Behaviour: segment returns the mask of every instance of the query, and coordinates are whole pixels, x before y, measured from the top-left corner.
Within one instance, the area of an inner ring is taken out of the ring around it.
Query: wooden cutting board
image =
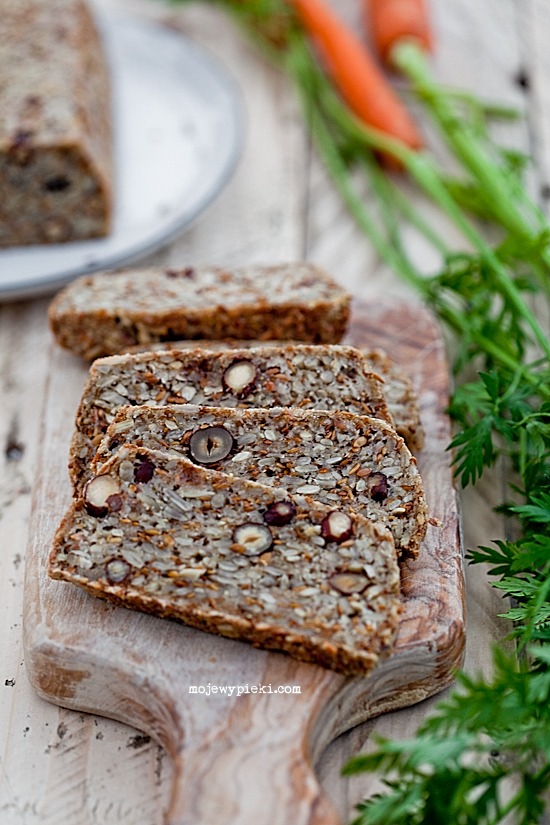
[[[42,422],[42,449],[35,489],[25,582],[24,633],[26,667],[31,683],[41,696],[65,707],[111,717],[141,729],[161,743],[174,761],[174,783],[168,818],[169,825],[308,825],[337,825],[341,820],[317,783],[311,766],[323,750],[337,735],[372,716],[419,701],[447,687],[462,661],[464,642],[464,593],[458,507],[449,462],[450,425],[445,413],[448,397],[448,370],[439,329],[424,309],[411,303],[355,303],[347,342],[359,347],[381,346],[409,371],[420,397],[427,444],[419,457],[432,522],[418,560],[403,564],[402,585],[404,609],[393,653],[366,678],[350,678],[242,643],[206,634],[170,621],[127,610],[93,598],[71,584],[49,580],[46,566],[52,538],[71,495],[66,465],[73,420],[87,372],[81,361],[56,349]],[[232,695],[212,692],[211,686],[235,686]],[[191,685],[205,692],[190,693]]]

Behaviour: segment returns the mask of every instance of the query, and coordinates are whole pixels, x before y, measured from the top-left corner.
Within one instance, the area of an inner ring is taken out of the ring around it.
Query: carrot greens
[[[541,209],[529,197],[520,178],[528,159],[495,145],[490,134],[490,118],[511,116],[508,108],[486,106],[473,95],[442,88],[433,77],[425,51],[431,42],[426,26],[413,43],[399,19],[390,33],[384,27],[384,51],[406,79],[423,116],[436,125],[461,172],[450,177],[428,150],[405,144],[389,130],[382,131],[350,105],[337,74],[329,75],[313,40],[311,21],[304,27],[292,0],[211,0],[231,14],[262,51],[287,73],[297,92],[314,146],[351,215],[380,255],[399,277],[413,287],[449,330],[456,387],[449,409],[458,427],[450,448],[457,476],[463,485],[474,484],[498,458],[508,462],[513,483],[499,509],[514,521],[517,535],[468,552],[469,562],[487,564],[495,587],[511,600],[502,607],[515,643],[514,656],[495,648],[491,679],[459,675],[456,690],[427,718],[411,741],[400,742],[378,739],[373,752],[355,757],[344,769],[347,774],[374,770],[383,774],[384,791],[360,804],[355,825],[438,823],[493,825],[500,822],[538,823],[550,785],[550,377],[550,342],[532,306],[548,312],[550,249],[550,226]],[[463,238],[459,249],[451,249],[379,164],[379,158],[392,159]],[[441,262],[437,272],[421,272],[409,255],[402,229],[412,227],[422,235]],[[369,1],[377,12],[392,7],[403,16],[407,7],[426,8],[419,0],[392,0],[391,4]],[[367,183],[375,202],[366,207],[357,175]],[[365,88],[362,113],[372,105],[378,89]]]

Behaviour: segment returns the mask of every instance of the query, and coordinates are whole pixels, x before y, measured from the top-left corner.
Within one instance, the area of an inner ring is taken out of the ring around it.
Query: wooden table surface
[[[0,416],[0,551],[0,822],[4,825],[161,825],[171,782],[171,765],[161,748],[140,732],[109,720],[62,709],[37,698],[26,680],[21,623],[24,565],[43,401],[49,379],[54,345],[46,324],[47,297],[0,306],[0,383],[2,402]],[[309,146],[295,99],[286,79],[262,61],[218,10],[197,2],[180,10],[141,0],[123,6],[172,23],[220,58],[240,83],[247,111],[246,140],[238,170],[222,193],[194,225],[146,260],[164,265],[208,263],[232,265],[290,260],[305,257],[321,264],[356,296],[405,295],[406,289],[378,258],[346,213]],[[499,127],[504,141],[533,155],[531,183],[535,197],[547,198],[550,181],[550,54],[546,46],[550,24],[550,7],[545,0],[430,0],[438,48],[434,63],[440,80],[519,107],[527,115],[524,122]],[[345,760],[365,747],[372,732],[401,737],[411,735],[438,698],[370,721],[339,738],[319,760],[318,775],[346,821],[351,817],[355,804],[377,787],[375,779],[365,775],[346,780],[338,775]],[[490,646],[508,630],[496,617],[503,609],[502,599],[490,589],[482,568],[467,570],[468,609],[466,667],[469,672],[490,671]],[[504,483],[498,468],[475,489],[462,493],[465,547],[471,547],[505,535],[506,526],[492,510]],[[358,0],[335,3],[350,20],[358,19]],[[419,246],[413,251],[424,264],[426,252]],[[438,216],[426,209],[435,224]]]

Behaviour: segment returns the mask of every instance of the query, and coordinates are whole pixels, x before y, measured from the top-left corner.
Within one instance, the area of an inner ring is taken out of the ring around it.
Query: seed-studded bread
[[[293,339],[315,343],[338,343],[345,332],[349,313],[350,295],[322,270],[306,261],[283,265],[229,269],[210,267],[130,270],[122,273],[102,273],[83,277],[69,285],[55,298],[50,307],[49,318],[52,331],[61,345],[88,359],[118,353],[135,344],[146,344],[165,340],[206,338],[277,339]]]
[[[50,576],[79,584],[91,593],[132,608],[182,620],[193,627],[267,648],[284,651],[299,659],[350,674],[363,674],[371,669],[394,641],[399,614],[399,573],[391,534],[383,527],[359,516],[342,513],[306,498],[194,466],[185,459],[134,447],[123,447],[87,486],[83,497],[73,503],[58,529],[50,559]]]
[[[385,524],[391,531],[399,554],[415,557],[426,530],[426,504],[421,479],[415,461],[402,439],[390,426],[379,420],[347,413],[294,409],[224,409],[189,405],[171,406],[160,408],[142,406],[121,408],[110,426],[93,462],[92,472],[99,472],[101,465],[124,443],[180,454],[197,464],[242,478],[286,489],[291,493],[309,495],[328,506],[356,512],[368,518]]]
[[[405,440],[411,450],[420,451],[424,445],[425,435],[421,422],[418,398],[410,379],[402,369],[381,349],[371,349],[364,353],[367,360],[374,372],[378,373],[384,380],[383,393],[389,410],[392,416],[396,430]]]
[[[391,421],[381,390],[382,380],[374,373],[369,372],[360,350],[336,345],[275,347],[215,352],[203,350],[188,350],[113,356],[93,362],[77,414],[75,432],[70,449],[69,470],[74,487],[78,487],[87,479],[88,466],[108,426],[120,406],[147,404],[160,407],[171,403],[182,403],[234,408],[294,406],[304,408],[335,410],[341,409]]]
[[[109,76],[98,32],[87,5],[80,0],[2,0],[0,20],[0,246],[62,242],[105,235],[109,230],[111,210],[111,141]]]
[[[424,433],[420,417],[419,403],[410,378],[381,348],[362,350],[364,356],[372,371],[377,373],[384,381],[383,394],[389,411],[392,417],[396,431],[403,437],[411,450],[420,451],[424,444]],[[174,349],[189,349],[199,347],[216,351],[235,348],[256,347],[266,343],[255,340],[247,341],[226,339],[217,341],[202,340],[169,342],[129,347],[127,352],[142,352],[147,350]],[[270,341],[268,345],[281,346],[300,343],[296,341]]]

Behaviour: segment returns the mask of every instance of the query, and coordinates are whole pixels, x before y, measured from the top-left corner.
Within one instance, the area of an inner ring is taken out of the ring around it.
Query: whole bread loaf
[[[288,654],[348,674],[366,674],[392,646],[399,617],[399,572],[391,534],[383,526],[296,495],[195,466],[183,458],[126,445],[106,463],[70,508],[57,531],[50,559],[50,576],[77,584],[91,593],[125,606],[180,620],[196,628]]]
[[[302,345],[283,347],[271,347],[215,352],[202,349],[120,355],[96,360],[92,365],[77,413],[69,460],[69,469],[74,488],[80,488],[89,475],[89,465],[109,425],[121,406],[146,404],[158,406],[174,403],[236,408],[267,407],[294,407],[331,410],[343,410],[391,421],[391,417],[382,394],[382,381],[378,375],[370,371],[360,351],[354,348],[337,345]]]
[[[111,217],[112,179],[110,93],[109,72],[95,22],[84,0],[1,0],[0,13],[0,247],[25,244],[54,243],[103,236],[109,231]]]
[[[306,261],[274,266],[251,266],[233,269],[217,267],[156,268],[131,270],[119,273],[101,273],[80,278],[61,291],[50,305],[49,318],[53,333],[62,346],[88,359],[118,353],[132,346],[177,339],[288,339],[316,343],[337,343],[345,333],[349,312],[350,295],[321,269]]]
[[[121,407],[110,426],[93,462],[92,470],[95,474],[120,446],[125,443],[182,455],[196,464],[269,486],[281,487],[292,493],[309,495],[324,504],[347,511],[355,511],[390,528],[399,554],[415,558],[426,531],[426,502],[416,462],[400,436],[388,425],[380,420],[338,411],[329,413],[313,410],[289,409],[225,409],[187,405],[168,407]]]

